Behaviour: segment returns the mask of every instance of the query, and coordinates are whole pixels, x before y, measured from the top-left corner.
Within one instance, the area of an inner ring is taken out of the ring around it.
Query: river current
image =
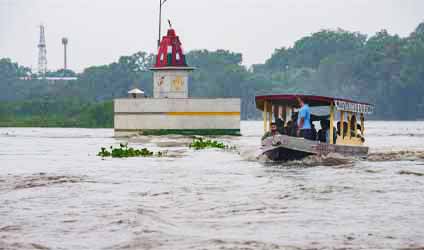
[[[128,141],[113,138],[113,129],[99,129],[0,128],[0,249],[235,249],[424,249],[424,122],[369,122],[366,132],[371,154],[368,160],[316,158],[282,164],[266,163],[256,158],[261,136],[261,122],[242,122],[242,137],[221,137],[220,139],[238,148],[230,151],[214,150],[194,151],[186,146],[192,139],[177,136],[132,138],[128,145],[138,148],[147,147],[154,151],[169,151],[166,158],[103,159],[95,155],[102,148]]]

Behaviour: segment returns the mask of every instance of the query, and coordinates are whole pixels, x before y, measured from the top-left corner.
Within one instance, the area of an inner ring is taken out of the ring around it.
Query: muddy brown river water
[[[0,128],[0,249],[255,249],[424,249],[424,122],[370,122],[367,129],[367,142],[373,152],[369,160],[312,158],[304,161],[281,164],[270,164],[255,159],[261,133],[261,122],[242,122],[243,137],[225,137],[220,139],[238,147],[235,151],[208,150],[194,151],[186,147],[190,139],[176,136],[166,137],[144,137],[129,140],[130,146],[140,148],[145,146],[154,150],[169,150],[167,158],[102,159],[96,156],[101,146],[118,145],[121,141],[113,138],[113,131],[108,129],[52,129],[30,128]]]

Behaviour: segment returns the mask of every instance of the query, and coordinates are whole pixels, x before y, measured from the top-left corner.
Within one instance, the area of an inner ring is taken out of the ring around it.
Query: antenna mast
[[[166,0],[159,0],[160,5],[159,6],[159,35],[157,44],[158,48],[160,47],[161,35],[162,18],[162,6],[168,1]]]
[[[43,77],[43,79],[46,75],[47,71],[47,53],[46,46],[45,33],[45,29],[43,25],[40,25],[40,38],[38,46],[39,51],[38,52],[38,70],[39,76]]]

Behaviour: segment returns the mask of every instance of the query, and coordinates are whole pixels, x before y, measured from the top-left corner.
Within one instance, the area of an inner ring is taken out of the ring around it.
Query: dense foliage
[[[374,118],[383,119],[424,119],[424,22],[408,37],[402,38],[396,35],[391,35],[384,30],[367,39],[362,35],[339,30],[335,31],[322,31],[314,34],[297,42],[293,48],[276,50],[272,57],[262,65],[255,65],[253,74],[261,74],[270,82],[275,81],[283,83],[275,86],[274,91],[310,93],[351,98],[375,103],[377,107]]]
[[[200,50],[191,51],[187,55],[188,63],[198,69],[191,75],[190,92],[191,97],[240,97],[242,101],[242,119],[260,118],[255,106],[254,96],[259,94],[289,92],[316,94],[344,97],[375,103],[377,107],[374,119],[424,119],[424,22],[407,37],[403,38],[383,30],[368,38],[362,34],[339,30],[323,30],[298,40],[293,47],[276,49],[272,56],[263,64],[254,65],[249,69],[242,65],[242,54],[223,50],[214,51]],[[36,79],[30,69],[20,66],[8,59],[0,59],[0,125],[35,126],[113,127],[113,115],[112,98],[125,96],[130,87],[136,86],[144,90],[147,95],[152,95],[152,74],[149,70],[155,56],[144,52],[139,52],[130,56],[123,56],[116,62],[106,65],[90,67],[78,75],[78,81],[60,82],[51,82]],[[48,76],[74,76],[73,71],[60,70],[56,72],[49,72]],[[32,76],[34,80],[23,80],[22,77]]]
[[[25,127],[85,127],[89,128],[106,127],[110,128],[113,127],[113,105],[112,101],[97,103],[82,102],[75,98],[75,99],[68,98],[61,100],[40,99],[25,101],[1,102],[0,105],[0,127],[10,126]]]

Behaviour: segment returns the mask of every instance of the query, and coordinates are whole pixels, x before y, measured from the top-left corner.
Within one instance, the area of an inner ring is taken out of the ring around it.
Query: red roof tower
[[[154,98],[188,98],[189,73],[196,68],[187,66],[186,58],[183,52],[182,45],[179,38],[176,34],[175,30],[170,27],[168,30],[167,35],[163,37],[158,50],[154,67],[150,69],[153,71],[153,85],[154,83],[153,94]]]
[[[174,67],[188,67],[185,56],[182,49],[182,45],[179,38],[176,34],[174,29],[170,28],[168,31],[166,36],[163,36],[158,52],[155,63],[154,68],[155,69]]]

